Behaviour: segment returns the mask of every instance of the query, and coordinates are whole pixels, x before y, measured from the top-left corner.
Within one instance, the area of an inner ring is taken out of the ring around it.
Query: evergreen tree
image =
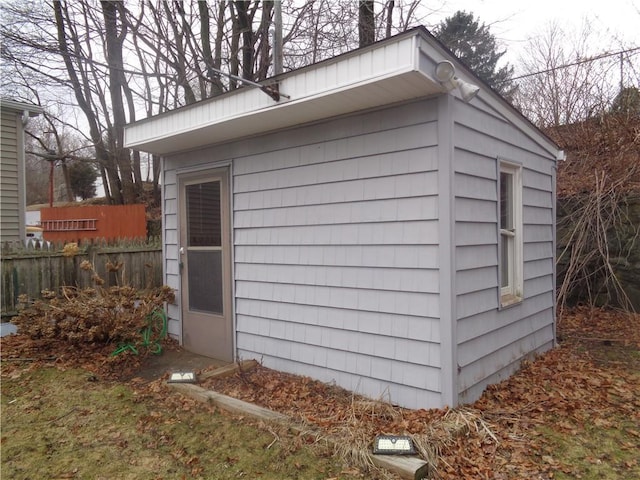
[[[633,87],[626,87],[620,91],[614,100],[611,108],[611,112],[621,114],[625,114],[632,116],[640,117],[640,89]]]
[[[480,24],[473,14],[458,10],[453,16],[447,18],[438,25],[432,33],[479,77],[509,101],[516,89],[511,79],[513,75],[513,67],[508,64],[501,68],[497,67],[498,61],[505,54],[505,50],[499,51],[495,37],[484,23]]]
[[[95,183],[97,179],[97,171],[94,165],[84,161],[75,161],[69,165],[69,173],[72,193],[84,200],[95,197],[96,193],[96,188]]]

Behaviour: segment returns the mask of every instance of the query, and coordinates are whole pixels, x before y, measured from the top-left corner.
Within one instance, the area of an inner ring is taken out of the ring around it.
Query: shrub
[[[19,328],[19,333],[27,335],[33,339],[45,339],[65,341],[71,344],[92,343],[134,343],[140,339],[140,330],[147,325],[148,319],[155,309],[163,308],[164,302],[174,302],[174,291],[166,286],[149,291],[140,291],[128,286],[101,287],[101,280],[91,264],[82,267],[94,271],[93,281],[97,285],[93,288],[78,289],[74,287],[63,286],[60,292],[42,291],[42,300],[30,301],[22,295],[20,299],[22,306],[18,315],[12,321]]]

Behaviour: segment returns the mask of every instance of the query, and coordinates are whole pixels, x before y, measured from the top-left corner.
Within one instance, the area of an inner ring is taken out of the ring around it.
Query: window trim
[[[522,193],[523,189],[522,180],[522,165],[517,163],[498,158],[497,187],[497,205],[498,261],[498,292],[500,309],[521,303],[524,297],[523,288],[523,223],[522,214],[523,210]],[[510,175],[512,183],[510,209],[512,223],[511,228],[502,229],[502,205],[501,201],[502,183],[502,174]],[[510,248],[507,254],[509,260],[508,271],[509,278],[503,287],[503,246],[505,241],[509,242]]]

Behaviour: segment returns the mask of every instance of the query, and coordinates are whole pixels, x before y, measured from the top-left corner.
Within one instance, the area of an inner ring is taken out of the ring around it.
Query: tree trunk
[[[103,164],[98,164],[102,181],[103,189],[105,194],[105,198],[108,205],[114,204],[112,198],[107,175]]]
[[[374,0],[359,0],[359,19],[358,23],[359,27],[359,46],[362,47],[371,44],[375,42],[375,28],[374,5]]]
[[[124,149],[124,127],[127,122],[124,107],[123,97],[124,79],[123,50],[122,46],[127,33],[126,23],[120,22],[121,27],[118,33],[118,13],[122,14],[123,3],[115,1],[101,1],[105,25],[105,34],[109,81],[109,90],[113,115],[113,121],[111,137],[111,152],[119,169],[122,191],[123,203],[128,204],[135,203],[137,199],[136,190],[134,184],[129,149]]]
[[[240,32],[238,17],[235,12],[235,2],[232,1],[228,3],[232,21],[232,28],[229,63],[230,73],[235,76],[238,76],[239,72],[239,63],[238,56]],[[230,89],[237,89],[237,82],[234,78],[230,78]]]
[[[200,19],[200,26],[201,44],[203,55],[203,59],[206,66],[207,78],[211,83],[211,90],[214,91],[214,81],[217,77],[213,70],[213,58],[210,40],[210,20],[207,2],[203,1],[199,1],[198,4]],[[207,95],[206,87],[202,93],[202,97],[206,99]]]
[[[74,197],[71,186],[71,181],[68,167],[65,159],[63,158],[60,162],[64,180],[66,197],[67,201],[72,202],[74,201]]]
[[[271,59],[269,54],[270,46],[270,41],[269,29],[272,24],[271,20],[274,4],[273,0],[267,1],[265,0],[262,4],[263,9],[259,28],[256,36],[259,40],[259,43],[256,49],[256,53],[258,60],[255,79],[259,81],[267,78],[269,67],[271,63]]]
[[[387,38],[391,37],[391,32],[393,24],[393,11],[395,4],[394,0],[388,0],[386,10],[387,10],[386,23],[386,31],[385,33]]]
[[[174,36],[174,44],[176,59],[175,57],[174,67],[177,73],[177,82],[183,89],[186,103],[191,104],[196,102],[196,97],[194,91],[189,83],[186,68],[188,63],[184,46],[184,36],[177,24],[177,23],[167,1],[164,1],[163,4],[167,19],[172,29]]]
[[[104,143],[96,114],[93,109],[90,100],[84,94],[90,95],[92,90],[88,82],[88,74],[81,70],[81,64],[76,72],[74,61],[81,57],[70,50],[67,40],[67,34],[77,48],[79,42],[78,38],[70,33],[65,26],[69,18],[66,3],[58,1],[53,3],[57,33],[58,46],[66,68],[74,94],[80,108],[83,112],[89,125],[90,136],[94,144],[96,155],[96,159],[104,168],[107,172],[111,189],[111,199],[118,204],[123,204],[123,198],[119,189],[113,189],[120,181],[113,160]]]
[[[151,155],[152,162],[153,176],[153,181],[154,195],[159,195],[159,183],[161,168],[161,157],[157,155]]]
[[[248,9],[250,2],[243,0],[238,0],[235,2],[237,13],[239,31],[242,35],[242,78],[249,80],[253,80],[253,34],[251,22],[249,15]]]
[[[201,34],[201,44],[203,55],[203,59],[206,66],[207,78],[210,83],[211,95],[214,96],[223,93],[223,85],[216,70],[220,70],[221,58],[220,59],[224,21],[224,10],[225,8],[224,1],[220,1],[218,7],[218,11],[223,20],[218,19],[215,46],[215,60],[211,49],[210,26],[210,17],[207,2],[201,0],[198,4],[200,18]],[[203,91],[203,98],[206,98],[206,91]]]
[[[218,6],[218,12],[216,37],[215,41],[213,63],[213,67],[220,71],[222,62],[222,43],[224,35],[225,13],[226,6],[224,0],[220,0]],[[224,90],[224,86],[218,75],[212,80],[213,82],[212,95],[221,94]]]

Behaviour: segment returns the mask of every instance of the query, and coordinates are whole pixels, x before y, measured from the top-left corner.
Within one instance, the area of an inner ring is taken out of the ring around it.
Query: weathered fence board
[[[104,281],[103,287],[128,285],[138,289],[148,289],[162,286],[162,249],[158,239],[150,239],[146,242],[136,241],[123,241],[115,243],[102,242],[81,244],[74,255],[65,255],[62,245],[49,245],[49,249],[42,249],[12,245],[3,245],[1,260],[1,312],[3,317],[15,315],[19,296],[24,293],[31,299],[41,298],[41,291],[48,290],[58,292],[61,286],[74,286],[80,288],[95,286],[94,272]],[[81,268],[84,261],[90,262],[93,267],[93,271]]]

